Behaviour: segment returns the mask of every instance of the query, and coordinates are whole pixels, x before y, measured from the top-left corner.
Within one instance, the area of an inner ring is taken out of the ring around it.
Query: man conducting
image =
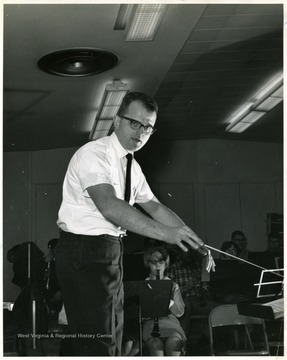
[[[55,250],[57,275],[62,293],[75,356],[120,356],[123,325],[123,310],[122,257],[123,251],[122,238],[127,230],[151,238],[178,245],[182,250],[187,251],[186,243],[196,250],[204,246],[203,241],[174,213],[158,201],[152,192],[138,163],[133,157],[133,153],[141,149],[147,142],[155,129],[158,107],[153,99],[143,93],[131,92],[126,95],[114,120],[114,132],[109,136],[87,143],[76,152],[69,163],[63,186],[63,198],[57,223],[60,229],[60,240]],[[138,203],[150,217],[146,216],[131,205]],[[208,268],[213,267],[213,260],[208,250]],[[126,186],[126,175],[130,180]]]

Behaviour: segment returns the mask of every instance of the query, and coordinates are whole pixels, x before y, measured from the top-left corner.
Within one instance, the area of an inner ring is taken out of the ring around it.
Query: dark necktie
[[[126,156],[127,160],[126,177],[125,192],[124,200],[128,202],[129,202],[130,198],[131,188],[131,170],[132,158],[132,154],[128,153]]]

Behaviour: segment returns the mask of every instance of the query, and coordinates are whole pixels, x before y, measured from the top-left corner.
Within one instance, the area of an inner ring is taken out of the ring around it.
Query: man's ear
[[[119,127],[120,123],[120,117],[117,115],[115,115],[114,120],[114,127],[117,128]]]

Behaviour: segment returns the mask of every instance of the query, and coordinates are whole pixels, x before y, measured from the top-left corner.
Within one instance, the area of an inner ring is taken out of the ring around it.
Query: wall
[[[13,295],[18,294],[18,288],[14,285],[11,282],[13,276],[12,271],[12,264],[7,262],[7,251],[13,246],[24,241],[31,239],[31,230],[32,226],[31,215],[31,153],[4,153],[3,162],[3,248],[3,283],[4,285],[3,300],[9,301],[14,299]],[[7,288],[7,298],[5,297],[6,293]]]
[[[249,240],[249,247],[253,250],[263,250],[265,246],[266,213],[271,212],[283,213],[283,191],[282,187],[283,171],[283,145],[233,141],[209,140],[195,140],[197,141],[152,142],[136,155],[156,196],[164,203],[171,208],[211,246],[219,247],[223,241],[229,240],[231,232],[235,229],[243,229]],[[61,200],[61,186],[69,160],[76,148],[44,151],[3,153],[3,244],[4,301],[14,301],[20,289],[12,283],[12,264],[6,260],[7,252],[13,245],[26,241],[33,241],[46,253],[48,240],[59,235],[56,223],[57,213]],[[139,248],[133,244],[135,250]]]
[[[249,240],[249,249],[256,251],[264,250],[266,246],[266,213],[283,213],[283,145],[266,143],[216,140],[198,140],[196,141],[154,142],[140,152],[137,157],[142,165],[144,172],[150,174],[149,179],[162,202],[173,209],[209,244],[218,248],[225,241],[229,240],[232,231],[238,229],[243,230]]]
[[[76,149],[73,148],[69,149],[64,149],[33,152],[11,152],[3,154],[3,281],[4,285],[3,300],[7,301],[11,301],[15,299],[19,293],[19,287],[15,285],[11,282],[13,275],[12,264],[7,261],[7,252],[15,245],[27,241],[34,241],[46,254],[48,240],[54,237],[58,237],[58,230],[56,224],[57,212],[61,199],[61,188],[65,173],[69,160]]]

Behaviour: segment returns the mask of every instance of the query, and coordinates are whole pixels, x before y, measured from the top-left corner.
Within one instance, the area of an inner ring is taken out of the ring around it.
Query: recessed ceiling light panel
[[[95,75],[111,69],[118,64],[119,60],[118,56],[114,53],[110,51],[100,49],[80,48],[74,48],[72,49],[67,49],[51,53],[44,56],[38,61],[38,65],[41,70],[54,75],[70,77],[79,77]]]

